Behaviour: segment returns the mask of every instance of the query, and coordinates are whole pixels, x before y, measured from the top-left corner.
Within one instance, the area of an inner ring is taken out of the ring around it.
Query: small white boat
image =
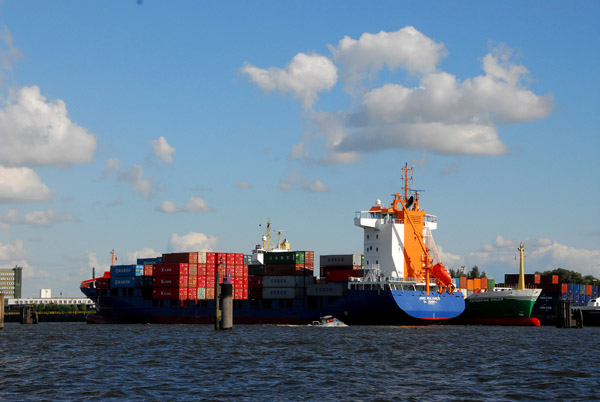
[[[344,327],[348,326],[338,319],[330,315],[326,315],[328,316],[319,317],[321,318],[317,321],[313,321],[312,325],[314,326],[333,327]]]

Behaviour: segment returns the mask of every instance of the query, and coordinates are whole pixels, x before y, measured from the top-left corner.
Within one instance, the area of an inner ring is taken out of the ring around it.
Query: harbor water
[[[44,323],[33,325],[6,324],[0,335],[0,401],[156,400],[161,401],[289,401],[298,400],[333,401],[343,400],[358,401],[498,401],[599,400],[600,328],[566,329],[539,327],[434,326],[426,327],[374,327],[236,326],[230,331],[214,331],[213,326],[171,325],[89,325],[82,323]]]

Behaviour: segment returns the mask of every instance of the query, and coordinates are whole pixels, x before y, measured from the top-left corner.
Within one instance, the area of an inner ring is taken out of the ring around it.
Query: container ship
[[[233,324],[309,324],[323,316],[330,315],[349,325],[423,325],[440,323],[459,316],[465,308],[464,294],[455,287],[449,274],[439,258],[432,233],[437,227],[437,218],[419,208],[419,192],[409,189],[413,169],[405,165],[403,169],[403,194],[395,193],[391,205],[383,206],[379,200],[369,210],[355,213],[354,224],[363,229],[365,254],[320,255],[320,272],[315,276],[313,251],[291,251],[289,242],[281,240],[281,230],[275,247],[271,247],[270,222],[266,222],[266,234],[251,254],[203,252],[169,253],[155,258],[139,259],[135,265],[114,265],[101,277],[83,281],[81,291],[96,303],[97,312],[88,316],[87,323],[181,323],[210,324],[214,322],[215,286],[219,281],[233,284]]]
[[[515,287],[494,287],[482,290],[478,289],[466,297],[465,311],[452,323],[474,325],[501,325],[524,326],[540,326],[540,319],[531,316],[533,307],[541,292],[541,289],[535,288],[525,288],[525,282],[523,249],[523,244],[521,244],[518,250],[520,253],[520,270],[518,282]]]

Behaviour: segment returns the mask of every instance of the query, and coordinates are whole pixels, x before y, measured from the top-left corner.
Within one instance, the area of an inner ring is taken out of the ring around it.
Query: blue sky
[[[422,189],[421,207],[438,217],[438,230],[434,235],[444,263],[450,268],[478,266],[499,281],[519,268],[515,256],[519,242],[525,243],[527,272],[561,267],[600,277],[600,187],[599,136],[600,6],[598,2],[356,1],[313,2],[79,1],[46,2],[5,0],[0,3],[0,267],[24,266],[24,296],[39,295],[39,288],[50,287],[55,295],[79,296],[79,282],[108,268],[112,248],[123,264],[170,251],[205,250],[247,252],[261,239],[259,223],[270,218],[275,229],[283,229],[293,248],[325,254],[362,252],[362,232],[352,224],[355,211],[369,209],[378,198],[387,204],[401,187],[401,167],[406,162],[415,167],[415,188]]]

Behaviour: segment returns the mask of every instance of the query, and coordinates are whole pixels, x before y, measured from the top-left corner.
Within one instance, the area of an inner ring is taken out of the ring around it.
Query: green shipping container
[[[291,252],[273,252],[265,253],[265,264],[305,264],[305,251],[293,251]]]

